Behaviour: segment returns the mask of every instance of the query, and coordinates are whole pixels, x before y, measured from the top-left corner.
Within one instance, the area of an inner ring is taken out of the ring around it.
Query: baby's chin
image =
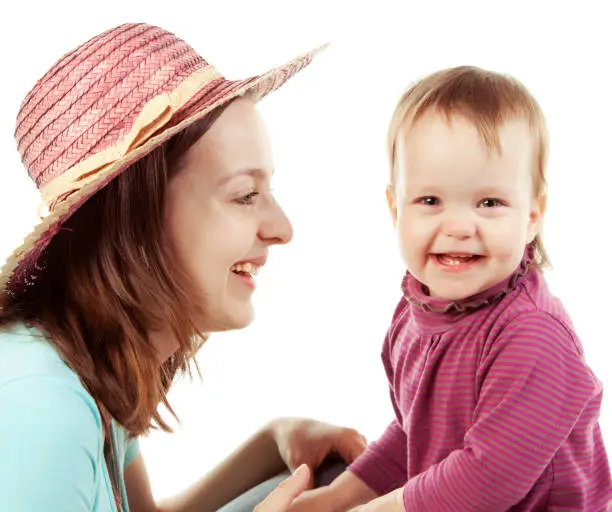
[[[456,302],[468,299],[486,290],[489,286],[480,286],[476,285],[472,286],[467,286],[461,283],[451,284],[432,283],[432,285],[424,284],[425,288],[427,291],[429,296],[436,299],[441,300]]]
[[[472,296],[477,294],[479,292],[472,293],[458,292],[454,292],[445,290],[439,291],[432,290],[431,288],[427,287],[428,292],[431,297],[435,299],[454,302],[461,301],[467,299]]]

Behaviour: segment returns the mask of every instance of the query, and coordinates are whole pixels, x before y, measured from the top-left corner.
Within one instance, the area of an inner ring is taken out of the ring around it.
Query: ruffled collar
[[[488,305],[499,301],[510,292],[536,267],[534,263],[534,245],[532,244],[526,247],[525,253],[518,267],[509,277],[488,289],[475,295],[459,300],[454,301],[432,297],[428,294],[425,285],[419,281],[407,271],[402,282],[402,291],[405,299],[423,313],[428,313],[438,316],[442,315],[451,321],[453,317],[460,316]]]

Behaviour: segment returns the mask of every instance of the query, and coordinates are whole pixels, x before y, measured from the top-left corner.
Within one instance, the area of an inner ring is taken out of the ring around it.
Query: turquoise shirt
[[[0,511],[25,512],[116,512],[116,508],[109,476],[103,453],[101,417],[93,399],[80,382],[77,376],[60,358],[53,345],[37,330],[20,325],[0,329]],[[116,423],[112,429],[121,477],[123,512],[128,511],[122,472],[138,454],[138,439],[128,439],[125,431]]]

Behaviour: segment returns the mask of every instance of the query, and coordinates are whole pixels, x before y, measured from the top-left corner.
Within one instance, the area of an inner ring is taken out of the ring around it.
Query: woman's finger
[[[336,449],[340,456],[348,463],[352,462],[364,452],[367,447],[367,443],[364,437],[356,431],[349,430],[341,436],[337,443]]]
[[[291,505],[295,498],[299,496],[306,488],[308,484],[310,476],[310,471],[307,465],[301,465],[289,478],[284,481],[260,504],[254,510],[254,512],[283,512]]]

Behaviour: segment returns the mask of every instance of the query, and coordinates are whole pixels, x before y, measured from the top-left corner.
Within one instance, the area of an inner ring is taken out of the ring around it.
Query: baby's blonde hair
[[[460,66],[439,71],[429,75],[413,84],[403,93],[393,113],[388,132],[388,149],[391,185],[394,183],[396,164],[396,144],[399,132],[415,123],[428,111],[435,110],[449,120],[455,115],[463,116],[475,126],[488,148],[501,152],[499,137],[499,128],[509,118],[522,118],[529,124],[533,137],[534,151],[533,186],[535,198],[546,197],[546,166],[548,154],[548,132],[545,117],[538,103],[524,85],[513,77],[471,66]],[[549,264],[549,260],[539,234],[535,238],[535,262],[540,268]]]

